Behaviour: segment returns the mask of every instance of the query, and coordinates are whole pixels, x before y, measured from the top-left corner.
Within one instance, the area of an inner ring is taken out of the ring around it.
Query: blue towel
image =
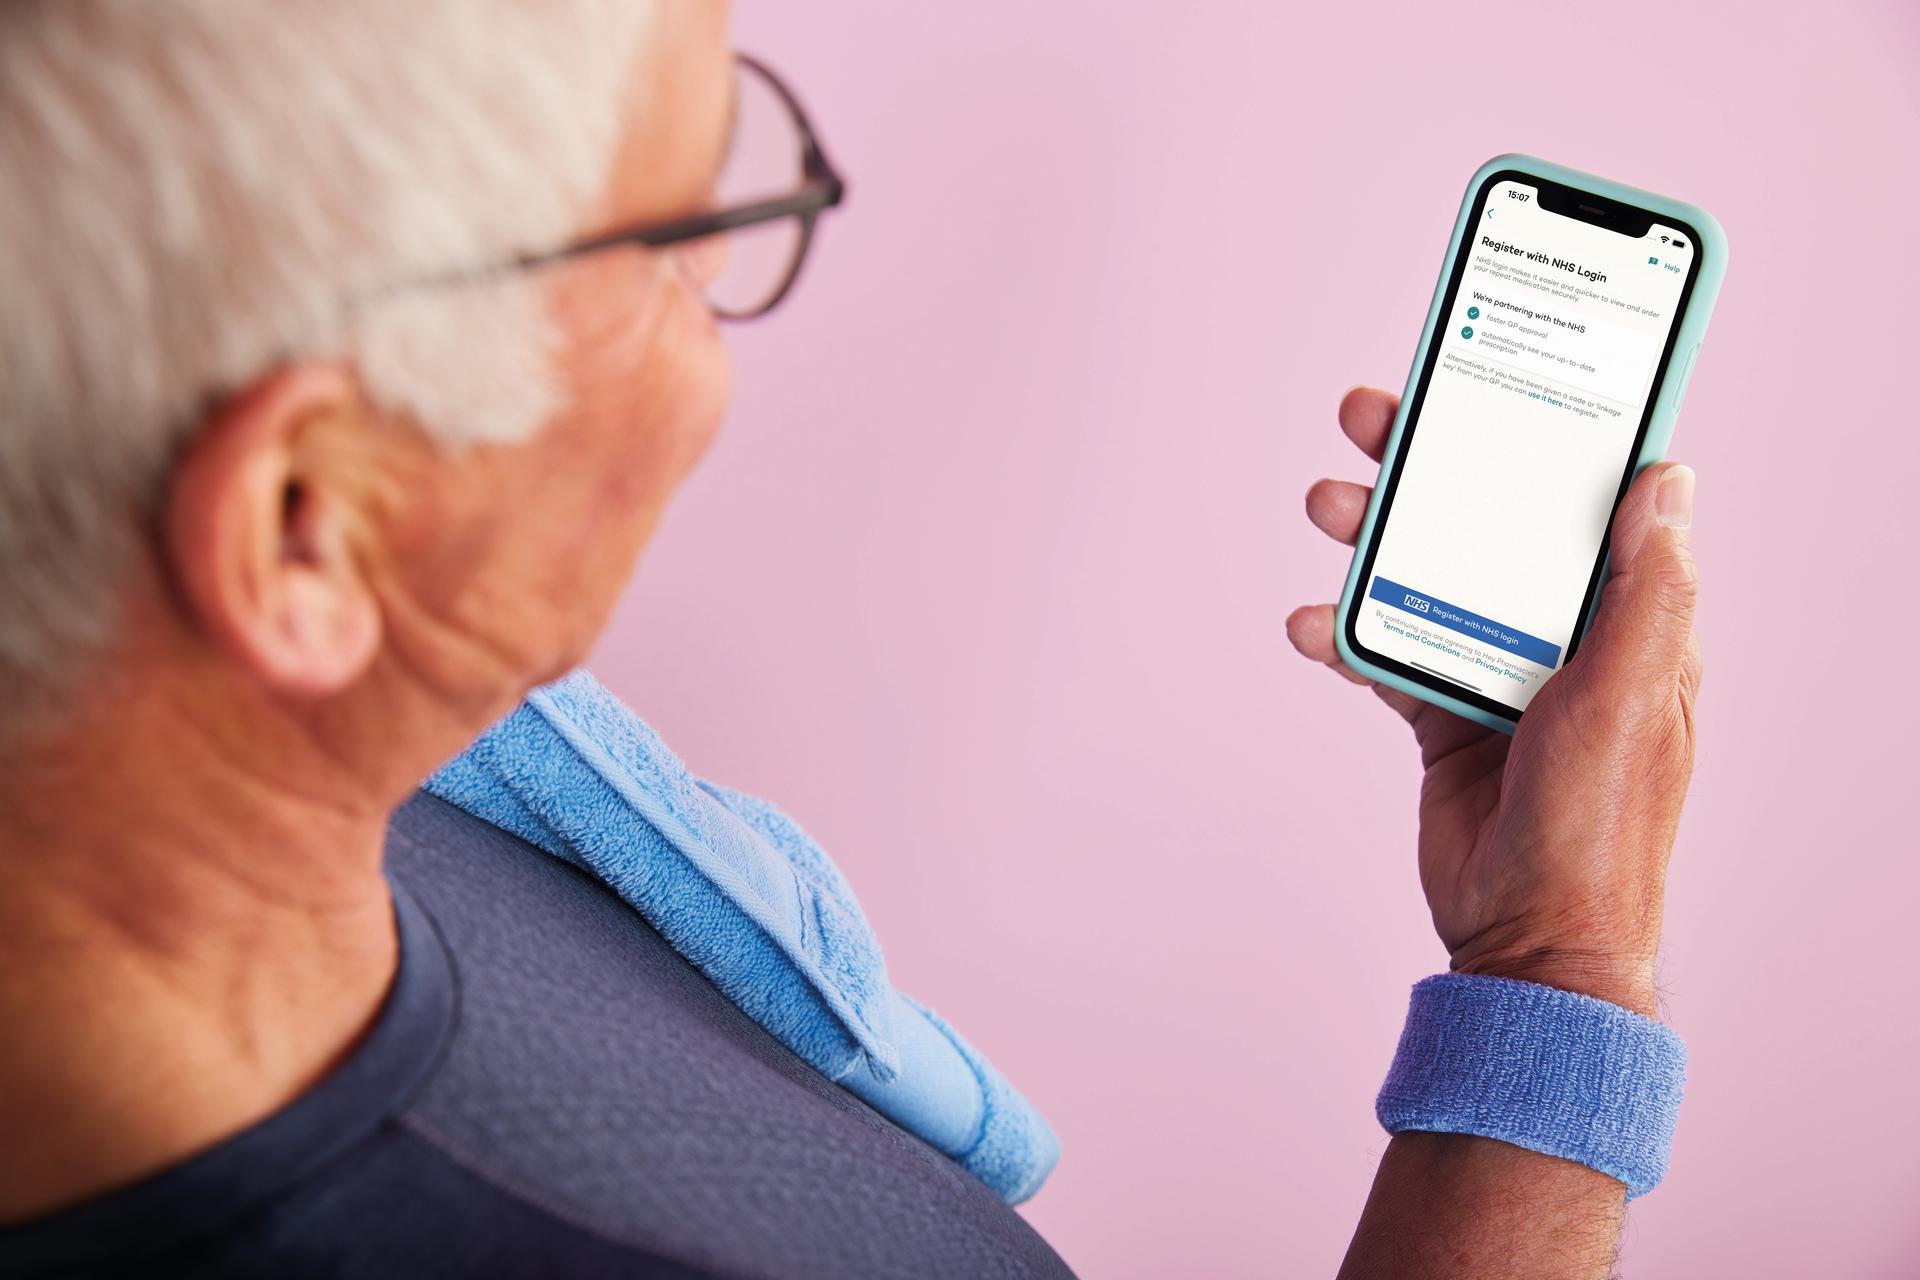
[[[944,1021],[892,989],[876,938],[837,867],[794,822],[765,802],[694,779],[651,729],[583,670],[541,689],[425,783],[427,791],[578,866],[617,892],[741,1009],[812,1066],[947,1155],[1012,1204],[1034,1195],[1058,1159],[1059,1142],[1039,1113]]]

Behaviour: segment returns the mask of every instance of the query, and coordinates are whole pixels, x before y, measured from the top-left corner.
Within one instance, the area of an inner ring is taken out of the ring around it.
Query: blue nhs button
[[[1413,592],[1404,585],[1376,575],[1368,591],[1368,597],[1392,608],[1421,615],[1427,619],[1427,625],[1457,632],[1479,643],[1484,649],[1522,659],[1550,670],[1558,666],[1561,653],[1559,646],[1469,611],[1447,601]]]

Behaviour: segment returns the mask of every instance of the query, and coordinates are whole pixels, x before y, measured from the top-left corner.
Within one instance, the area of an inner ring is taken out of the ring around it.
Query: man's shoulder
[[[452,960],[459,1003],[457,1028],[442,1068],[413,1103],[404,1122],[477,1176],[561,1213],[608,1237],[720,1269],[768,1274],[1063,1275],[1065,1266],[1017,1214],[949,1159],[888,1121],[804,1063],[732,1004],[619,897],[573,866],[434,797],[419,795],[398,811],[389,832],[389,874],[423,909]]]

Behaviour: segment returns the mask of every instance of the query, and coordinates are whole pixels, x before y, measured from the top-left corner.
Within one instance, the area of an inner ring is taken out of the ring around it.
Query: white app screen
[[[1535,187],[1504,180],[1492,187],[1469,235],[1468,260],[1450,310],[1442,319],[1439,349],[1354,620],[1363,647],[1521,711],[1565,657],[1693,259],[1692,233],[1656,222],[1639,238],[1541,208]]]

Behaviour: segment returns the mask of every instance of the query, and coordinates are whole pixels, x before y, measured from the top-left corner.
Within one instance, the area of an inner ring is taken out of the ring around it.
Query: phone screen
[[[1348,643],[1371,661],[1488,710],[1517,718],[1550,675],[1569,659],[1599,583],[1613,511],[1628,484],[1650,419],[1653,394],[1673,361],[1674,333],[1696,275],[1700,251],[1694,228],[1626,204],[1517,172],[1494,174],[1480,189],[1416,388],[1346,627]]]

